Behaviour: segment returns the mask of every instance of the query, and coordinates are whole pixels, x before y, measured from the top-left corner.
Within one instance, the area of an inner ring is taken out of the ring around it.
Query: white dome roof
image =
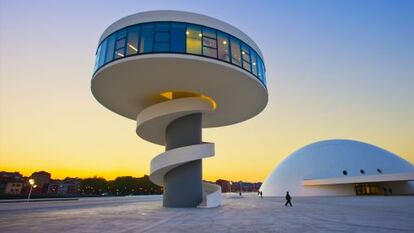
[[[300,196],[315,195],[341,195],[354,194],[352,189],[347,188],[345,192],[331,186],[315,187],[303,186],[303,181],[309,179],[324,179],[371,175],[402,173],[414,172],[414,167],[409,162],[390,152],[370,144],[351,140],[327,140],[314,143],[306,146],[296,151],[286,158],[266,179],[261,187],[264,196],[284,196],[287,190],[294,195]],[[347,175],[342,174],[345,170]]]

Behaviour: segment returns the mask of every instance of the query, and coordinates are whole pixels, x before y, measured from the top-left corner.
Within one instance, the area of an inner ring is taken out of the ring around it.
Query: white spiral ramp
[[[139,136],[146,140],[157,144],[166,146],[166,133],[168,125],[179,118],[198,113],[204,114],[214,111],[213,105],[206,99],[198,97],[184,97],[170,100],[153,105],[141,111],[137,117],[137,127],[136,131]],[[157,185],[164,186],[164,178],[168,172],[172,171],[180,166],[190,162],[214,156],[214,143],[207,143],[203,142],[199,144],[185,146],[168,150],[152,159],[150,171],[150,180]],[[200,208],[210,208],[220,206],[221,202],[221,187],[212,183],[202,182],[202,199],[198,206]]]

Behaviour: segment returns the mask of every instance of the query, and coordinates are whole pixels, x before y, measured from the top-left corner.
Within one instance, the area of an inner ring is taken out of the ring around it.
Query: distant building
[[[59,187],[61,182],[61,180],[53,180],[49,183],[48,188],[47,194],[56,195],[58,192]]]
[[[50,182],[50,180],[51,174],[45,171],[41,171],[37,172],[34,172],[31,176],[30,178],[34,179],[35,183],[37,186],[38,187],[34,188],[32,192],[38,194],[47,193],[48,191],[48,186]]]
[[[64,195],[75,195],[79,194],[79,190],[81,181],[81,179],[77,178],[66,178],[63,180],[53,180],[49,183],[47,194]]]
[[[257,192],[260,187],[262,183],[258,182],[259,183],[253,183],[240,181],[234,182],[221,179],[220,179],[216,181],[217,186],[218,185],[221,186],[222,191],[223,193],[228,192],[240,192],[238,191],[247,192]]]
[[[1,171],[0,174],[0,194],[5,194],[8,187],[8,183],[12,183],[21,182],[22,178],[22,175],[18,172],[9,172]],[[11,189],[12,186],[8,188]],[[14,191],[14,188],[13,189]]]
[[[223,193],[230,192],[231,186],[230,181],[225,180],[221,179],[217,179],[219,180],[216,180],[216,184],[222,187],[221,188],[221,189]]]
[[[257,192],[260,187],[262,183],[258,182],[259,183],[254,183],[246,182],[240,181],[242,182],[237,182],[237,183],[241,188],[243,192]]]
[[[19,182],[10,182],[6,185],[4,193],[7,194],[21,194],[23,186],[23,183]]]
[[[2,182],[7,181],[5,182],[19,181],[22,177],[22,175],[18,172],[10,172],[0,171],[0,182]]]

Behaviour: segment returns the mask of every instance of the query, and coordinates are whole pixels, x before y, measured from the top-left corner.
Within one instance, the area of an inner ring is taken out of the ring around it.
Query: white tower
[[[202,184],[202,158],[214,156],[214,144],[202,142],[202,128],[224,126],[244,121],[260,113],[266,106],[268,99],[265,77],[265,68],[261,51],[251,38],[236,28],[226,23],[210,17],[192,13],[173,11],[152,11],[135,14],[121,19],[109,26],[102,35],[99,44],[95,69],[91,84],[92,93],[101,104],[112,111],[137,122],[136,132],[143,139],[166,147],[166,151],[155,157],[151,162],[151,181],[164,187],[163,205],[167,207],[212,207],[220,205],[220,186],[206,183]]]

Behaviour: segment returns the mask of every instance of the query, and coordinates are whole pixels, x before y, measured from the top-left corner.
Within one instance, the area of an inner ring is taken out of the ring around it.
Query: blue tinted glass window
[[[153,24],[143,24],[145,25],[141,26],[140,40],[140,53],[145,53],[152,52],[153,48],[153,34],[154,29]]]
[[[169,50],[169,46],[170,36],[169,27],[170,27],[169,23],[156,23],[155,29],[156,33],[155,31],[154,41],[155,39],[154,48],[154,52],[168,52]]]
[[[266,75],[264,63],[263,64],[262,60],[260,60],[260,64],[262,72],[262,74],[261,78],[262,82],[266,85]]]
[[[260,62],[260,58],[258,58],[257,68],[258,72],[258,76],[261,81],[262,76],[262,72]]]
[[[187,23],[169,22],[156,22],[154,23],[146,23],[130,26],[120,30],[107,37],[99,46],[96,53],[95,70],[114,59],[118,59],[127,56],[134,55],[138,53],[165,52],[187,53],[198,54],[208,57],[217,58],[223,61],[230,62],[250,72],[254,75],[265,85],[266,81],[265,67],[263,62],[256,52],[240,40],[226,33],[210,28]]]
[[[156,32],[164,32],[169,31],[170,24],[168,23],[156,23],[155,28]]]
[[[108,38],[106,54],[105,58],[105,62],[103,63],[105,63],[109,62],[113,60],[114,51],[115,43],[115,34],[113,34]]]
[[[230,41],[231,43],[230,48],[231,46],[231,58],[232,56],[231,62],[236,65],[241,66],[241,57],[240,44],[239,40],[236,39],[232,37]]]
[[[118,49],[125,47],[125,45],[126,39],[124,38],[122,39],[120,39],[116,41],[116,45],[115,48]]]
[[[256,53],[252,50],[250,50],[251,56],[251,71],[255,76],[259,75],[257,73],[257,58]]]
[[[183,53],[185,52],[186,34],[186,25],[182,23],[172,23],[171,26],[171,30],[170,47],[170,51],[173,52],[178,52]]]
[[[104,64],[105,60],[106,53],[107,47],[107,43],[108,39],[105,39],[101,44],[101,50],[99,56],[100,57],[98,62],[99,64],[98,63],[98,68],[99,68]]]
[[[126,29],[119,31],[116,34],[116,39],[117,37],[115,44],[114,59],[117,59],[125,56],[125,52],[126,36]]]
[[[154,44],[154,52],[168,52],[169,50],[169,43],[167,42],[158,42]]]
[[[137,26],[135,26],[128,29],[127,43],[126,50],[127,48],[126,54],[129,55],[137,54],[139,46],[138,48],[139,31],[139,27]]]
[[[125,56],[124,51],[125,51],[124,48],[120,48],[122,49],[115,50],[114,54],[114,58],[116,59],[121,58]]]
[[[260,80],[264,83],[265,83],[264,68],[263,64],[260,58],[258,56],[258,76]]]
[[[100,45],[97,50],[96,54],[96,58],[95,63],[94,71],[97,70],[99,62],[100,56],[102,45]]]
[[[218,32],[217,38],[218,50],[218,57],[221,61],[222,60],[229,62],[230,61],[229,44],[230,44],[228,36],[226,34]]]
[[[117,32],[117,39],[121,39],[126,37],[126,29],[124,29]]]
[[[169,42],[169,33],[167,32],[157,32],[155,35],[155,42]]]

